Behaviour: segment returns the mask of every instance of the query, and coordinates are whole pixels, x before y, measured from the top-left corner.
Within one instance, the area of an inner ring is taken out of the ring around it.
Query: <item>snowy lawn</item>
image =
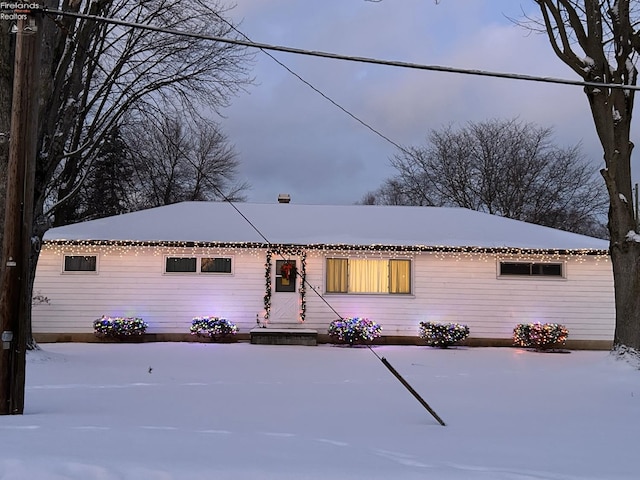
[[[214,479],[483,479],[555,479],[560,480],[637,479],[640,473],[637,459],[640,445],[640,372],[602,352],[575,351],[568,354],[542,354],[515,348],[460,348],[444,350],[412,346],[380,346],[373,350],[392,364],[448,424],[441,427],[367,348],[252,345],[248,344],[148,343],[140,344],[44,344],[41,351],[28,354],[25,416],[0,416],[0,480],[31,479],[125,480]]]

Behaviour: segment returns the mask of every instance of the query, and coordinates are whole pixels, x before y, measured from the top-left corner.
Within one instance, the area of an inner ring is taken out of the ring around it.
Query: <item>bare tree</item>
[[[69,202],[79,191],[101,151],[106,138],[126,115],[137,112],[149,115],[170,108],[179,108],[186,115],[195,115],[202,106],[214,113],[228,104],[229,98],[251,81],[246,69],[249,58],[244,47],[207,41],[197,37],[184,37],[88,19],[65,16],[55,17],[47,16],[41,30],[43,45],[41,76],[41,102],[38,137],[38,153],[34,197],[34,237],[41,238],[52,223],[61,223],[73,217],[74,205]],[[114,18],[203,35],[233,38],[235,34],[231,24],[222,19],[228,8],[216,0],[193,0],[189,2],[169,2],[162,0],[43,0],[42,5],[67,11]],[[0,82],[4,92],[6,72],[10,67],[9,43],[0,41]],[[38,252],[35,240],[30,272],[31,292]],[[10,115],[1,104],[0,126]]]
[[[585,92],[591,111],[597,134],[603,148],[604,167],[601,171],[609,197],[609,218],[610,252],[613,266],[616,312],[616,323],[613,349],[640,355],[640,246],[636,216],[632,204],[631,155],[634,146],[630,139],[630,131],[635,95],[635,90],[621,88],[585,87]],[[636,85],[638,72],[635,65],[640,51],[640,13],[637,2],[626,0],[534,0],[541,10],[540,20],[532,19],[526,26],[546,33],[554,53],[583,80],[591,82],[623,85]]]
[[[193,119],[181,118],[175,113],[171,114],[164,112],[161,117],[141,118],[134,122],[129,120],[116,128],[106,137],[76,195],[68,200],[66,209],[70,214],[63,223],[70,223],[120,214],[183,201],[209,201],[219,199],[235,201],[244,201],[243,191],[249,189],[248,184],[235,182],[239,163],[233,149],[217,123],[200,118]]]
[[[37,173],[36,209],[60,225],[73,216],[73,204],[69,201],[79,190],[101,148],[105,137],[126,115],[159,116],[167,109],[179,109],[187,115],[197,115],[200,104],[215,110],[228,104],[228,98],[248,81],[244,67],[247,58],[244,50],[234,45],[208,42],[192,37],[182,37],[86,20],[63,18],[55,19],[52,45],[47,58],[52,68],[51,89],[46,97],[48,101],[41,123],[41,153],[45,160]],[[142,1],[104,0],[96,2],[70,2],[66,7],[109,17],[116,17],[206,35],[233,36],[232,27],[218,17],[225,11],[221,3],[196,0],[185,5],[159,0]]]
[[[200,118],[191,119],[181,116],[176,112],[162,112],[160,117],[129,118],[106,136],[77,194],[67,201],[67,211],[72,212],[72,216],[66,218],[64,224],[120,214],[182,201],[207,201],[219,199],[238,201],[244,201],[243,191],[249,188],[247,183],[234,182],[239,164],[233,149],[217,123]]]
[[[468,124],[459,130],[451,126],[429,132],[426,146],[409,148],[394,157],[391,162],[398,172],[396,176],[387,180],[377,191],[367,194],[367,203],[450,206],[457,206],[580,233],[601,236],[606,233],[601,219],[606,212],[607,201],[604,186],[581,155],[579,146],[560,148],[552,143],[552,130],[514,119],[506,121],[494,120]]]
[[[238,184],[234,182],[237,171],[238,161],[232,147],[216,123],[200,119],[189,123],[185,122],[175,114],[158,119],[144,118],[126,132],[125,142],[133,159],[131,166],[133,173],[132,187],[136,189],[137,195],[131,194],[132,202],[131,209],[137,209],[165,205],[181,201],[198,201],[220,199],[245,200],[241,193],[249,187],[246,183]]]

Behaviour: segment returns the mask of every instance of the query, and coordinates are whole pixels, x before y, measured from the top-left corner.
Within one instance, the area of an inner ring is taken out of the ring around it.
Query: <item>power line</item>
[[[429,65],[410,62],[386,60],[367,57],[353,56],[321,51],[315,51],[291,47],[281,46],[244,40],[227,38],[188,32],[132,22],[117,19],[60,10],[43,7],[32,12],[41,11],[45,13],[84,19],[175,35],[237,45],[265,50],[270,50],[301,55],[331,59],[411,69],[499,78],[586,87],[620,89],[639,91],[640,86],[634,85],[580,81],[551,77],[547,77],[472,69],[468,69],[435,65]]]
[[[260,51],[266,55],[292,75],[339,109],[356,121],[380,137],[400,150],[407,153],[406,149],[348,110],[312,84],[300,75],[270,53],[267,50],[260,48]],[[235,31],[247,40],[252,41],[249,37],[224,18],[216,13],[217,17]]]

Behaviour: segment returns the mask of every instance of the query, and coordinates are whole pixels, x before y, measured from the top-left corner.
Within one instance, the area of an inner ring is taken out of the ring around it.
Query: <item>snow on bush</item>
[[[381,327],[375,322],[367,318],[355,317],[336,319],[331,322],[328,328],[328,335],[337,343],[346,343],[350,345],[359,344],[368,344],[381,335]]]
[[[462,341],[468,337],[470,332],[468,326],[462,324],[452,323],[420,322],[419,333],[420,338],[426,341],[427,345],[442,348],[446,348]]]
[[[142,318],[136,317],[116,317],[102,316],[101,318],[97,319],[93,322],[94,334],[99,337],[104,338],[122,338],[126,337],[143,336],[148,325]]]
[[[238,332],[238,327],[232,322],[226,319],[213,316],[205,316],[203,317],[194,317],[190,329],[192,335],[208,337],[213,339],[218,340],[234,335]]]
[[[532,347],[536,349],[542,350],[564,345],[568,336],[568,329],[563,325],[555,323],[531,323],[527,324],[518,324],[514,329],[513,340],[516,345],[524,347]]]

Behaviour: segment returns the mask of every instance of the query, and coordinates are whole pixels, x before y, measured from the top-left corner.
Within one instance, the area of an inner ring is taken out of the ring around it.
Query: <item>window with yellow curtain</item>
[[[411,293],[411,264],[410,260],[404,259],[393,259],[389,261],[389,293],[396,294],[407,294]]]
[[[397,294],[411,294],[411,261],[407,259],[326,258],[326,293],[374,293]]]
[[[348,263],[348,259],[344,258],[327,258],[326,279],[326,293],[347,293]]]
[[[372,259],[349,259],[349,275],[348,290],[352,293],[389,293],[389,265],[388,260]]]

